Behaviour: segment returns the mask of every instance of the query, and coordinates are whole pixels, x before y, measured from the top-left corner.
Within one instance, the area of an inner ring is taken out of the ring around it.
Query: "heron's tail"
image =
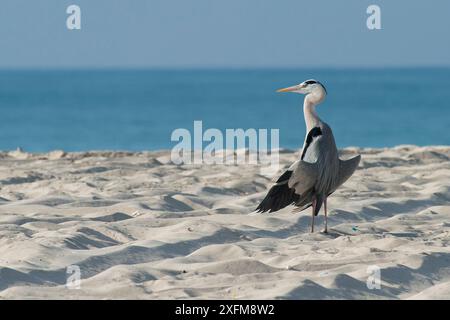
[[[354,172],[358,166],[361,159],[361,155],[359,155],[347,160],[339,160],[339,175],[337,184],[336,188],[343,184],[346,180],[347,181]]]

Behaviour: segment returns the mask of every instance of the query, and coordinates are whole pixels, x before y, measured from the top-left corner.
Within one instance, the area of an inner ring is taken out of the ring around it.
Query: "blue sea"
[[[212,70],[8,70],[0,71],[0,150],[11,150],[20,147],[29,152],[42,152],[58,149],[69,151],[96,150],[147,150],[168,149],[176,145],[171,140],[171,132],[179,127],[193,131],[194,120],[202,120],[204,131],[208,128],[279,129],[281,147],[297,149],[302,145],[305,133],[302,110],[303,96],[296,94],[281,94],[274,91],[279,88],[296,84],[310,78],[318,79],[326,86],[328,93],[326,101],[316,109],[321,117],[332,127],[338,146],[388,147],[400,144],[433,145],[450,145],[450,68],[414,69],[376,69]]]

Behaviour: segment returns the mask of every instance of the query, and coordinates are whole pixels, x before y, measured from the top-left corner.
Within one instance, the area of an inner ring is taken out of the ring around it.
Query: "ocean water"
[[[450,69],[416,69],[347,69],[243,70],[63,70],[59,71],[29,70],[0,70],[0,150],[11,150],[20,147],[27,151],[42,152],[57,149],[69,151],[96,150],[145,150],[168,149],[176,145],[171,140],[171,132],[179,127],[193,131],[193,120],[203,120],[203,128],[280,129],[280,146],[296,149],[302,146],[305,130],[302,110],[303,96],[295,94],[276,94],[275,89],[296,84],[313,77],[327,86],[328,98],[316,111],[332,127],[338,146],[388,147],[400,144],[433,145],[450,145]]]

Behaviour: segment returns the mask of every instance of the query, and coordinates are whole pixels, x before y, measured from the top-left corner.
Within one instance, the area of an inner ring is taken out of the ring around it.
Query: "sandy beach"
[[[65,153],[61,151],[38,154],[17,151],[0,153],[0,299],[198,299],[431,299],[450,298],[450,147],[399,146],[394,148],[378,149],[347,148],[341,151],[343,159],[361,153],[362,159],[358,170],[329,200],[329,234],[322,234],[323,213],[316,220],[316,233],[309,234],[310,211],[292,214],[292,206],[272,214],[257,214],[253,212],[274,179],[259,175],[259,166],[171,165],[169,152],[97,152]],[[381,289],[369,289],[366,284],[370,266],[379,266],[381,273]],[[81,283],[79,289],[66,287],[69,266],[78,266],[81,273]],[[280,156],[281,167],[285,168],[298,158],[298,152],[283,150]]]

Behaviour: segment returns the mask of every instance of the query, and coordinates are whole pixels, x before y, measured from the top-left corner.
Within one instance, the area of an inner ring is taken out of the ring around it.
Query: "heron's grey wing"
[[[305,202],[305,198],[310,198],[310,190],[314,187],[315,181],[317,178],[317,172],[316,165],[299,160],[294,163],[289,169],[284,172],[270,189],[265,198],[264,198],[256,209],[259,212],[275,212],[289,205]]]
[[[299,195],[295,202],[296,209],[293,210],[293,212],[299,212],[304,210],[310,206],[312,202],[315,195],[315,186],[319,177],[319,171],[317,163],[311,163],[300,160],[295,163],[295,174],[293,174],[288,184],[292,186],[293,190],[295,190],[295,194]]]
[[[336,188],[337,188],[347,181],[354,172],[358,166],[361,159],[361,155],[359,155],[355,157],[347,160],[343,160],[339,159],[339,173]]]
[[[295,202],[299,199],[299,195],[295,194],[295,189],[289,187],[288,183],[294,171],[290,168],[282,174],[276,182],[270,189],[265,197],[256,209],[256,211],[261,212],[274,212],[279,210]]]
[[[281,176],[271,188],[256,210],[260,212],[272,212],[277,211],[291,204],[302,205],[308,205],[312,200],[312,191],[317,181],[320,169],[317,161],[322,153],[323,149],[327,147],[322,138],[322,128],[316,126],[307,135],[302,153],[301,159],[297,161],[287,170]]]
[[[315,185],[318,177],[318,169],[316,163],[311,163],[300,160],[296,162],[291,167],[293,172],[289,180],[288,179],[288,184],[289,188],[293,188],[295,191],[295,193],[301,196],[303,195]]]

